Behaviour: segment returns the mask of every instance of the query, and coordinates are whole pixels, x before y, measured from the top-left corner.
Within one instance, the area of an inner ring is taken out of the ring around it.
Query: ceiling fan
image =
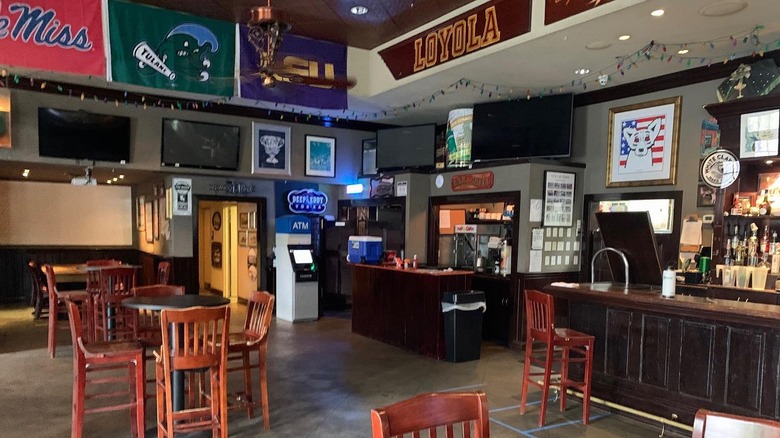
[[[271,0],[268,0],[267,5],[250,8],[250,18],[248,24],[248,39],[255,48],[259,56],[258,70],[250,75],[259,77],[265,87],[274,87],[277,81],[283,81],[297,84],[344,89],[352,88],[356,82],[350,78],[328,78],[314,77],[300,74],[300,69],[295,69],[276,60],[276,56],[282,43],[284,33],[292,28],[286,13],[271,6]]]

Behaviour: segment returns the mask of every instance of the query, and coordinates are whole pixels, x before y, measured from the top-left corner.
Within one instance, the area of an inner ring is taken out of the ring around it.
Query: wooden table
[[[86,283],[87,277],[86,264],[57,264],[55,265],[51,265],[54,271],[56,277],[57,283]]]
[[[473,271],[449,271],[438,269],[401,269],[372,265],[352,264],[353,291],[352,332],[423,355],[442,360],[446,358],[444,334],[444,320],[441,308],[441,302],[444,292],[464,291],[470,289]]]
[[[175,295],[155,297],[134,297],[128,298],[122,301],[122,306],[133,309],[142,309],[156,311],[160,311],[166,309],[179,309],[198,306],[209,307],[215,307],[231,303],[229,299],[220,296],[212,295],[186,295]],[[171,377],[173,382],[172,389],[172,398],[173,410],[178,411],[185,408],[184,371],[175,371]],[[225,327],[224,330],[229,330],[229,327]]]

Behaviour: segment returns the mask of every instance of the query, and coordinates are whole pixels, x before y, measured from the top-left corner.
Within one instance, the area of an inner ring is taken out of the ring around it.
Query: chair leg
[[[54,358],[56,354],[56,333],[57,329],[58,309],[57,299],[50,297],[49,302],[48,332],[48,351],[51,358]]]
[[[145,364],[143,354],[142,352],[136,359],[134,364],[135,388],[136,418],[134,419],[137,424],[138,436],[143,438],[145,434],[145,391],[146,387],[145,374]]]
[[[565,413],[566,407],[567,385],[568,380],[569,360],[570,351],[568,347],[562,347],[561,370],[559,389],[560,391],[559,395],[560,401],[560,411]]]
[[[554,350],[552,344],[546,344],[546,356],[544,370],[542,392],[542,396],[540,408],[540,414],[538,426],[543,428],[548,400],[551,372]]]
[[[592,368],[594,344],[593,340],[588,342],[586,356],[586,360],[584,364],[584,380],[583,403],[583,425],[589,425],[589,412],[592,381]]]
[[[74,360],[74,376],[73,389],[71,438],[81,438],[83,431],[84,410],[85,396],[86,372],[85,365]]]
[[[526,349],[525,354],[521,393],[520,414],[525,414],[526,408],[528,385],[531,363],[532,346],[532,342],[529,338],[526,342]]]
[[[254,400],[252,394],[252,390],[251,365],[249,351],[245,350],[242,353],[243,368],[244,376],[244,395],[246,399],[245,401],[247,412],[248,418],[251,419],[254,414]]]
[[[127,363],[127,375],[128,395],[130,399],[130,410],[129,408],[130,418],[131,436],[138,437],[137,419],[138,417],[138,406],[135,397],[135,367],[132,361]]]
[[[258,361],[259,360],[258,366],[260,373],[260,388],[261,404],[263,415],[264,430],[270,430],[269,404],[268,400],[267,385],[266,360],[266,353],[263,348],[259,353]]]
[[[166,435],[163,430],[163,424],[165,420],[165,405],[164,401],[165,393],[162,365],[156,362],[155,363],[155,384],[157,416],[157,432],[158,438],[162,438]]]

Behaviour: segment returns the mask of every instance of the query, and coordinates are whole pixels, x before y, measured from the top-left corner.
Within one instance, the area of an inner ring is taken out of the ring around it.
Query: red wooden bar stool
[[[131,434],[143,437],[145,427],[144,407],[145,375],[142,347],[135,341],[117,342],[89,342],[85,339],[79,306],[73,302],[66,300],[73,343],[74,371],[72,411],[72,438],[81,438],[83,430],[84,415],[126,409],[131,409]],[[89,409],[85,408],[87,400],[100,400],[99,405]],[[127,384],[127,390],[117,390],[115,386]],[[93,389],[88,392],[86,388],[88,384],[103,391]],[[127,371],[126,375],[116,375],[119,370]],[[117,404],[110,404],[105,400],[116,400]],[[128,401],[122,402],[121,397],[127,397]],[[104,373],[97,377],[93,377],[96,373]],[[86,306],[86,301],[81,303]]]
[[[57,318],[59,307],[60,302],[66,299],[75,302],[85,302],[89,299],[87,292],[82,290],[76,291],[58,291],[56,287],[56,277],[52,265],[45,264],[43,267],[47,283],[47,290],[49,298],[48,339],[48,351],[51,358],[54,358],[56,354]]]
[[[169,284],[170,279],[170,275],[171,263],[168,261],[162,261],[158,263],[157,276],[157,284],[164,285]]]
[[[437,437],[437,429],[443,429],[445,437],[450,438],[457,436],[480,438],[489,438],[489,415],[487,398],[484,392],[475,392],[471,393],[433,393],[421,394],[409,399],[381,408],[371,409],[371,417],[373,438],[381,438],[402,437],[410,434],[416,437],[424,436]],[[428,430],[428,435],[420,434]]]
[[[94,322],[96,330],[96,340],[108,341],[118,339],[133,339],[135,335],[133,324],[135,316],[134,311],[123,307],[120,302],[126,298],[132,297],[136,282],[136,267],[114,266],[100,269],[100,289],[94,314]]]
[[[535,290],[526,290],[525,301],[527,328],[526,345],[520,413],[525,414],[528,389],[529,383],[542,389],[540,415],[538,425],[542,427],[544,422],[554,361],[560,363],[560,389],[560,410],[565,412],[567,388],[578,388],[583,394],[583,422],[586,426],[589,422],[589,414],[593,352],[595,337],[590,335],[565,328],[555,328],[554,323],[554,301],[552,296]],[[568,372],[570,363],[582,363],[584,376],[583,381],[571,380]],[[531,372],[532,365],[544,368],[542,372]],[[542,383],[537,382],[534,376],[542,376]],[[534,348],[534,343],[543,344],[542,348]],[[571,357],[572,352],[578,353],[576,357]]]

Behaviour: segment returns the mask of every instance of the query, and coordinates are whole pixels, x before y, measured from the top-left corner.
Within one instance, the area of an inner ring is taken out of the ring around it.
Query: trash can
[[[479,359],[482,336],[482,327],[483,313],[486,309],[485,296],[483,291],[468,290],[470,291],[444,292],[441,304],[444,315],[444,323],[446,360],[452,362],[463,362]]]

